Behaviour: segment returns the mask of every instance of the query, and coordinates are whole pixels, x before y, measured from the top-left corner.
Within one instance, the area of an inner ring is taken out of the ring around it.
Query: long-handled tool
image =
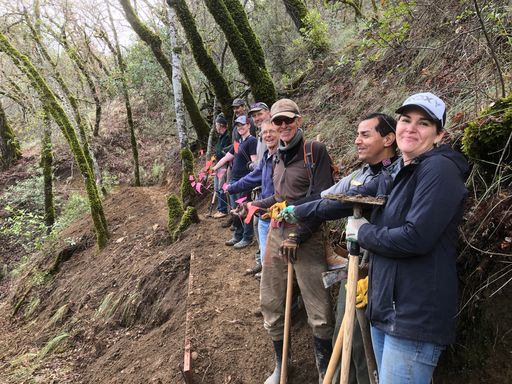
[[[284,332],[283,343],[283,349],[282,356],[281,369],[280,384],[286,384],[287,378],[287,368],[290,333],[291,315],[292,300],[293,286],[293,266],[292,261],[288,260],[287,287],[286,291],[285,312]]]
[[[344,329],[342,354],[342,358],[340,380],[340,384],[347,384],[349,376],[350,363],[352,344],[355,313],[355,304],[358,275],[359,253],[359,245],[356,243],[350,243],[349,252],[349,263],[347,277],[347,284],[346,303],[343,321],[345,325]],[[361,207],[354,205],[354,218],[361,217]]]
[[[356,314],[361,330],[362,337],[365,353],[370,382],[370,384],[378,384],[378,374],[376,362],[370,335],[369,325],[367,320],[363,309],[356,308]]]
[[[212,213],[216,198],[217,193],[218,192],[214,190],[212,197],[211,202],[209,207],[207,216],[210,217],[212,216]]]
[[[341,356],[341,351],[343,343],[344,323],[342,320],[338,333],[337,337],[331,356],[326,372],[324,377],[323,384],[331,384],[335,371]]]
[[[359,256],[360,250],[357,242],[351,242],[349,249],[349,263],[347,277],[347,289],[345,311],[343,321],[343,340],[342,357],[340,379],[341,384],[348,384],[352,343],[355,312],[356,295],[358,275]],[[362,218],[362,204],[383,205],[385,202],[385,198],[364,196],[349,196],[342,194],[325,195],[325,198],[354,203],[353,210],[353,214],[354,218]],[[371,341],[368,326],[362,326],[361,330],[364,335],[363,340]],[[373,355],[373,350],[370,342],[364,343],[366,356]],[[373,366],[370,372],[374,376]]]

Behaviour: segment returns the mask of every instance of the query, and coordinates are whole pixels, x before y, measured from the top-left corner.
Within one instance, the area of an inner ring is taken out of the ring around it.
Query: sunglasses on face
[[[295,118],[285,117],[278,117],[271,122],[277,126],[281,126],[283,122],[287,125],[288,125],[292,124],[295,120]]]

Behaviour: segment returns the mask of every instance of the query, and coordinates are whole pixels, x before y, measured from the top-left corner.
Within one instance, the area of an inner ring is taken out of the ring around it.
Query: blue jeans
[[[217,211],[225,213],[228,213],[228,207],[226,199],[227,194],[226,194],[222,188],[223,185],[226,179],[225,172],[221,178],[216,177],[215,175],[214,182],[214,190],[216,194],[217,192]]]
[[[379,374],[379,384],[427,384],[431,383],[432,376],[440,355],[445,348],[444,346],[433,343],[412,340],[389,335],[382,331],[372,326],[371,331],[372,342]]]
[[[236,216],[233,221],[233,225],[235,228],[234,234],[234,238],[239,241],[241,240],[252,241],[254,235],[253,220],[251,219],[250,223],[246,224],[238,218]],[[231,205],[233,208],[237,206],[236,200],[244,196],[248,196],[248,193],[239,193],[230,195]],[[234,183],[238,179],[232,179],[229,183]]]
[[[261,216],[258,221],[258,235],[261,263],[263,265],[264,256],[266,243],[270,224],[270,220],[261,219]]]

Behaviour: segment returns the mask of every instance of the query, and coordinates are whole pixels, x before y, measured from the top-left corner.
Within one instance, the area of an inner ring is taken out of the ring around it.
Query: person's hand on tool
[[[294,233],[289,233],[288,238],[283,241],[279,249],[279,252],[281,256],[286,262],[295,263],[297,255],[297,250],[299,246],[297,235]]]
[[[370,223],[363,217],[359,218],[355,218],[351,215],[348,219],[346,227],[346,240],[352,242],[357,242],[358,238],[358,233],[361,226]]]
[[[356,308],[357,308],[361,309],[366,307],[368,303],[368,276],[364,277],[366,278],[360,279],[359,279],[357,283],[356,304]]]
[[[289,223],[293,224],[297,223],[297,219],[295,215],[293,213],[293,209],[296,207],[293,205],[289,205],[291,206],[288,206],[282,210],[281,211],[277,217],[278,218],[284,220]]]
[[[286,201],[282,201],[274,204],[268,209],[267,213],[262,216],[263,219],[266,219],[270,218],[276,220],[280,220],[279,215],[282,210],[286,208]]]

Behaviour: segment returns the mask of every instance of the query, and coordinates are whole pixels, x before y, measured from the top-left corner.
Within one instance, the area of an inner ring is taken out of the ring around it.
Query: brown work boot
[[[342,268],[347,265],[347,258],[343,257],[336,253],[334,249],[329,245],[326,245],[325,250],[326,248],[326,260],[328,268],[328,270],[333,270],[337,269]],[[348,256],[348,252],[342,248],[341,247],[337,247],[338,252],[345,252],[346,256]]]

